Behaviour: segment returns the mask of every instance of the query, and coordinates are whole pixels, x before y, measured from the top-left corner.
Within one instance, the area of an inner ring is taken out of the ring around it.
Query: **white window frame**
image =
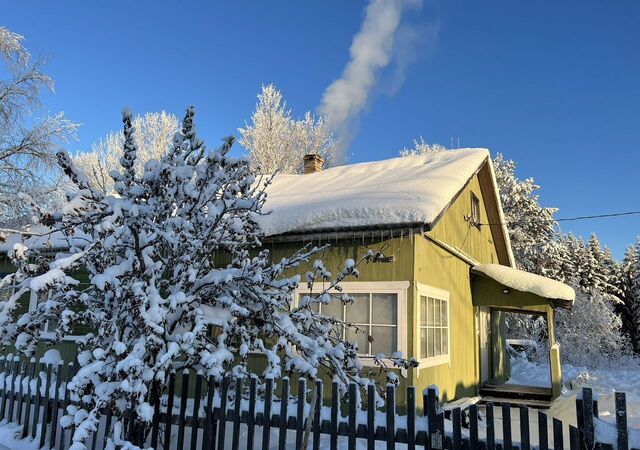
[[[417,283],[416,312],[416,317],[415,321],[417,330],[415,334],[416,340],[416,355],[419,360],[418,369],[432,367],[445,364],[450,364],[451,360],[451,314],[450,293],[448,291],[421,283]],[[421,297],[428,297],[446,301],[447,309],[447,354],[424,358],[421,358],[422,353],[421,348],[421,313]]]
[[[408,322],[402,319],[407,317],[407,291],[410,286],[410,281],[378,281],[374,282],[343,282],[339,284],[343,292],[350,294],[397,294],[397,308],[396,312],[397,316],[396,333],[397,351],[401,352],[404,358],[408,358],[407,338],[408,326]],[[305,286],[300,287],[294,291],[294,305],[298,305],[300,295],[317,294],[323,291],[323,287],[321,282],[316,282],[311,291]],[[363,355],[363,357],[357,359],[365,366],[375,366],[375,363],[370,355]],[[334,294],[341,294],[338,290],[333,289],[328,292]],[[388,359],[384,359],[385,363],[392,363]]]
[[[13,274],[10,272],[0,272],[0,280],[7,276]],[[15,292],[15,282],[11,287],[12,288],[8,291],[9,293],[9,297],[13,295]]]
[[[33,312],[37,307],[38,303],[38,297],[37,292],[32,290],[30,293],[29,304],[29,312]],[[55,336],[55,332],[47,331],[45,330],[40,332],[39,337],[44,340],[52,340]],[[67,341],[76,342],[85,337],[82,335],[67,335],[62,338],[62,341]],[[50,289],[47,293],[47,300],[50,296],[51,292]]]
[[[471,222],[476,228],[480,228],[482,217],[482,211],[480,198],[473,192],[471,192]]]

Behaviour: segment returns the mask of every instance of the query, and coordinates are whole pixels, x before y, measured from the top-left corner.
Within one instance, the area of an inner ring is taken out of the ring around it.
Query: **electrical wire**
[[[559,222],[564,222],[573,221],[594,219],[619,217],[623,216],[640,215],[640,210],[636,211],[632,211],[613,213],[593,215],[586,215],[573,217],[559,218],[554,218],[545,220],[527,221],[525,222],[529,223],[536,223]],[[512,221],[510,222],[488,223],[482,223],[479,225],[507,225],[521,223],[526,221]]]

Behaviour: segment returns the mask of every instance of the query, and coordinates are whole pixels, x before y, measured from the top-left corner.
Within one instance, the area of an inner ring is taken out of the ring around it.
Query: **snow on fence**
[[[529,450],[533,448],[563,450],[567,441],[571,450],[599,448],[629,450],[629,435],[626,420],[626,402],[624,393],[616,393],[616,425],[612,430],[598,418],[597,402],[593,398],[591,389],[585,388],[582,397],[576,400],[577,426],[565,425],[553,417],[549,436],[547,414],[523,406],[484,404],[473,404],[463,411],[458,407],[445,410],[439,406],[436,389],[428,389],[423,394],[421,408],[417,404],[415,387],[406,387],[406,402],[396,404],[396,387],[386,386],[386,407],[383,412],[373,408],[361,408],[357,385],[350,385],[346,401],[341,404],[335,383],[331,387],[331,402],[323,406],[324,388],[322,381],[316,379],[311,393],[303,379],[298,381],[297,390],[292,395],[288,378],[280,380],[278,397],[272,380],[267,380],[264,394],[259,394],[256,378],[231,380],[226,379],[219,385],[212,380],[184,371],[179,389],[175,373],[171,375],[167,394],[155,407],[152,425],[146,443],[153,448],[171,450],[254,449],[302,449],[307,428],[311,435],[306,448],[391,449],[399,447],[412,450],[418,447],[433,450],[442,449]],[[38,442],[39,448],[65,450],[69,448],[69,437],[74,431],[60,427],[60,419],[71,400],[65,384],[75,375],[75,367],[14,360],[0,360],[0,420],[20,424],[23,437]],[[105,449],[107,431],[112,429],[112,417],[107,411],[100,425],[87,444],[91,450]],[[375,404],[375,386],[369,385],[366,394],[366,405]],[[125,432],[133,433],[130,420],[125,422]],[[532,425],[533,412],[537,415],[537,430]],[[397,414],[396,406],[407,412],[405,416]],[[519,416],[513,427],[512,411]]]

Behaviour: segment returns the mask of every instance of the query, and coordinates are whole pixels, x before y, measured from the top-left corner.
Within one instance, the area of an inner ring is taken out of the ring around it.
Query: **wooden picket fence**
[[[332,383],[329,404],[323,406],[324,388],[322,381],[316,380],[310,393],[304,379],[298,380],[296,392],[292,393],[289,379],[283,378],[279,383],[279,391],[276,396],[273,380],[266,380],[264,392],[260,394],[256,378],[231,380],[226,379],[218,385],[211,376],[208,380],[199,375],[184,371],[181,376],[181,383],[177,383],[175,373],[170,376],[167,396],[155,406],[152,427],[146,443],[156,449],[176,450],[269,449],[301,449],[307,428],[311,431],[307,448],[336,450],[340,442],[350,450],[359,447],[395,449],[397,443],[410,450],[417,448],[432,449],[532,450],[532,432],[537,433],[539,450],[563,450],[565,446],[564,426],[560,420],[548,417],[544,412],[506,403],[496,405],[489,403],[445,410],[439,407],[436,389],[428,389],[422,396],[420,409],[414,387],[406,388],[406,401],[396,405],[396,387],[386,386],[386,407],[382,413],[375,408],[361,409],[360,404],[375,405],[375,386],[370,385],[362,400],[355,384],[349,386],[346,401],[341,403],[336,383]],[[22,427],[22,437],[37,440],[40,448],[67,450],[74,430],[60,427],[60,419],[71,402],[66,384],[76,373],[73,364],[62,366],[14,360],[0,360],[0,421],[14,422]],[[591,389],[584,388],[582,398],[576,399],[577,427],[569,425],[568,443],[571,450],[600,448],[613,449],[614,445],[597,442],[594,420],[598,418],[598,404],[594,401]],[[615,393],[617,439],[615,447],[620,450],[629,450],[625,394]],[[100,425],[87,444],[91,450],[104,450],[108,431],[112,429],[112,417],[107,411]],[[519,441],[513,440],[511,413],[519,414]],[[537,413],[538,429],[531,429],[530,416]],[[497,430],[495,416],[497,410],[501,413],[502,430]],[[132,436],[133,428],[125,422],[125,432]],[[396,407],[406,412],[406,416],[397,414]],[[550,419],[552,436],[547,432]]]

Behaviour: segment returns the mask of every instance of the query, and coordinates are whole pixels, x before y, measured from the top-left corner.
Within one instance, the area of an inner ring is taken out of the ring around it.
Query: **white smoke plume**
[[[379,74],[392,60],[395,52],[399,52],[397,39],[402,27],[402,16],[406,11],[421,6],[422,0],[371,0],[366,9],[365,16],[359,31],[354,37],[350,49],[350,58],[340,78],[326,88],[317,112],[327,117],[333,128],[337,130],[342,149],[338,158],[344,160],[344,148],[350,139],[349,126],[366,105]]]

